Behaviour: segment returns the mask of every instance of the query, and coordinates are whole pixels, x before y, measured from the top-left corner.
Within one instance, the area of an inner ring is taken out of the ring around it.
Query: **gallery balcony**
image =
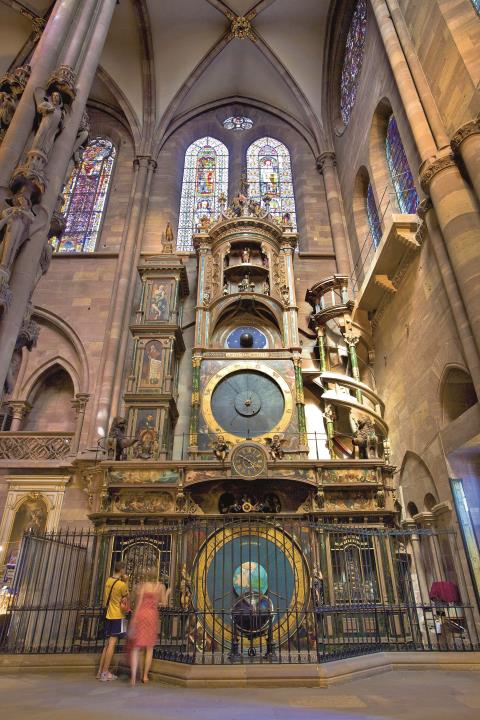
[[[74,433],[58,432],[47,432],[9,431],[0,433],[0,467],[22,467],[34,465],[36,467],[50,467],[68,464],[67,458],[71,455]]]

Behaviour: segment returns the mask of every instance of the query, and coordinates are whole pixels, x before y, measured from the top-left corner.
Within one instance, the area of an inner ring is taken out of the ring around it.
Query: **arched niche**
[[[251,326],[259,329],[265,336],[267,340],[265,349],[283,348],[281,325],[282,320],[280,308],[276,308],[275,301],[269,298],[268,302],[274,306],[275,311],[259,299],[254,300],[238,297],[231,300],[222,298],[212,312],[213,320],[213,328],[210,343],[211,347],[225,348],[228,336],[236,328],[240,326]]]
[[[55,362],[44,370],[38,378],[28,394],[27,401],[31,409],[24,419],[21,429],[28,431],[52,431],[73,432],[75,428],[75,413],[71,403],[74,398],[75,392],[74,383],[70,374],[62,364]]]
[[[371,174],[371,182],[375,189],[376,195],[378,199],[378,209],[381,216],[387,211],[396,213],[400,212],[391,180],[390,172],[388,167],[386,155],[386,138],[389,119],[392,114],[392,108],[388,98],[383,98],[378,104],[373,116],[369,136],[369,159]]]
[[[399,484],[407,517],[412,517],[420,512],[424,509],[424,501],[427,494],[432,495],[436,500],[434,504],[438,502],[439,495],[433,478],[427,466],[420,456],[410,451],[405,454],[401,469]]]
[[[431,512],[434,506],[438,503],[438,499],[433,495],[434,494],[430,492],[425,495],[423,504],[425,510]]]
[[[442,411],[442,419],[444,426],[460,417],[467,410],[478,402],[478,400],[471,377],[467,371],[460,367],[452,366],[446,369],[442,380],[440,394],[440,399]]]
[[[38,493],[32,493],[20,502],[16,509],[10,534],[7,544],[5,555],[5,560],[7,564],[14,564],[16,561],[24,533],[28,531],[37,533],[41,533],[45,531],[47,522],[48,510],[47,504],[42,496]]]

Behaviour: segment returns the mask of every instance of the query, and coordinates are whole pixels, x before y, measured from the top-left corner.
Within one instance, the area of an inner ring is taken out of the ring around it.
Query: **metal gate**
[[[21,653],[96,652],[102,647],[103,587],[117,559],[126,562],[132,594],[146,572],[154,567],[158,578],[171,588],[171,607],[160,610],[160,631],[155,656],[181,662],[209,664],[281,662],[310,663],[383,650],[478,650],[477,609],[469,604],[454,533],[425,530],[408,531],[362,526],[325,524],[312,517],[249,515],[205,518],[164,518],[155,527],[139,530],[124,527],[101,532],[57,533],[25,536],[11,587],[0,620],[0,651]]]

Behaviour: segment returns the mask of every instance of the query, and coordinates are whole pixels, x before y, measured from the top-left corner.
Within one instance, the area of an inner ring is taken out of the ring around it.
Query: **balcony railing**
[[[74,433],[42,432],[36,432],[20,431],[18,432],[0,432],[0,460],[59,460],[67,457],[70,452]]]

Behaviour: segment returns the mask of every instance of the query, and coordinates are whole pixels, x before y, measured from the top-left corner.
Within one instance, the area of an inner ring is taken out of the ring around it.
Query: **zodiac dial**
[[[266,473],[267,466],[265,454],[261,448],[252,443],[245,443],[237,446],[233,451],[231,459],[233,471],[238,475],[249,478],[254,478]]]

